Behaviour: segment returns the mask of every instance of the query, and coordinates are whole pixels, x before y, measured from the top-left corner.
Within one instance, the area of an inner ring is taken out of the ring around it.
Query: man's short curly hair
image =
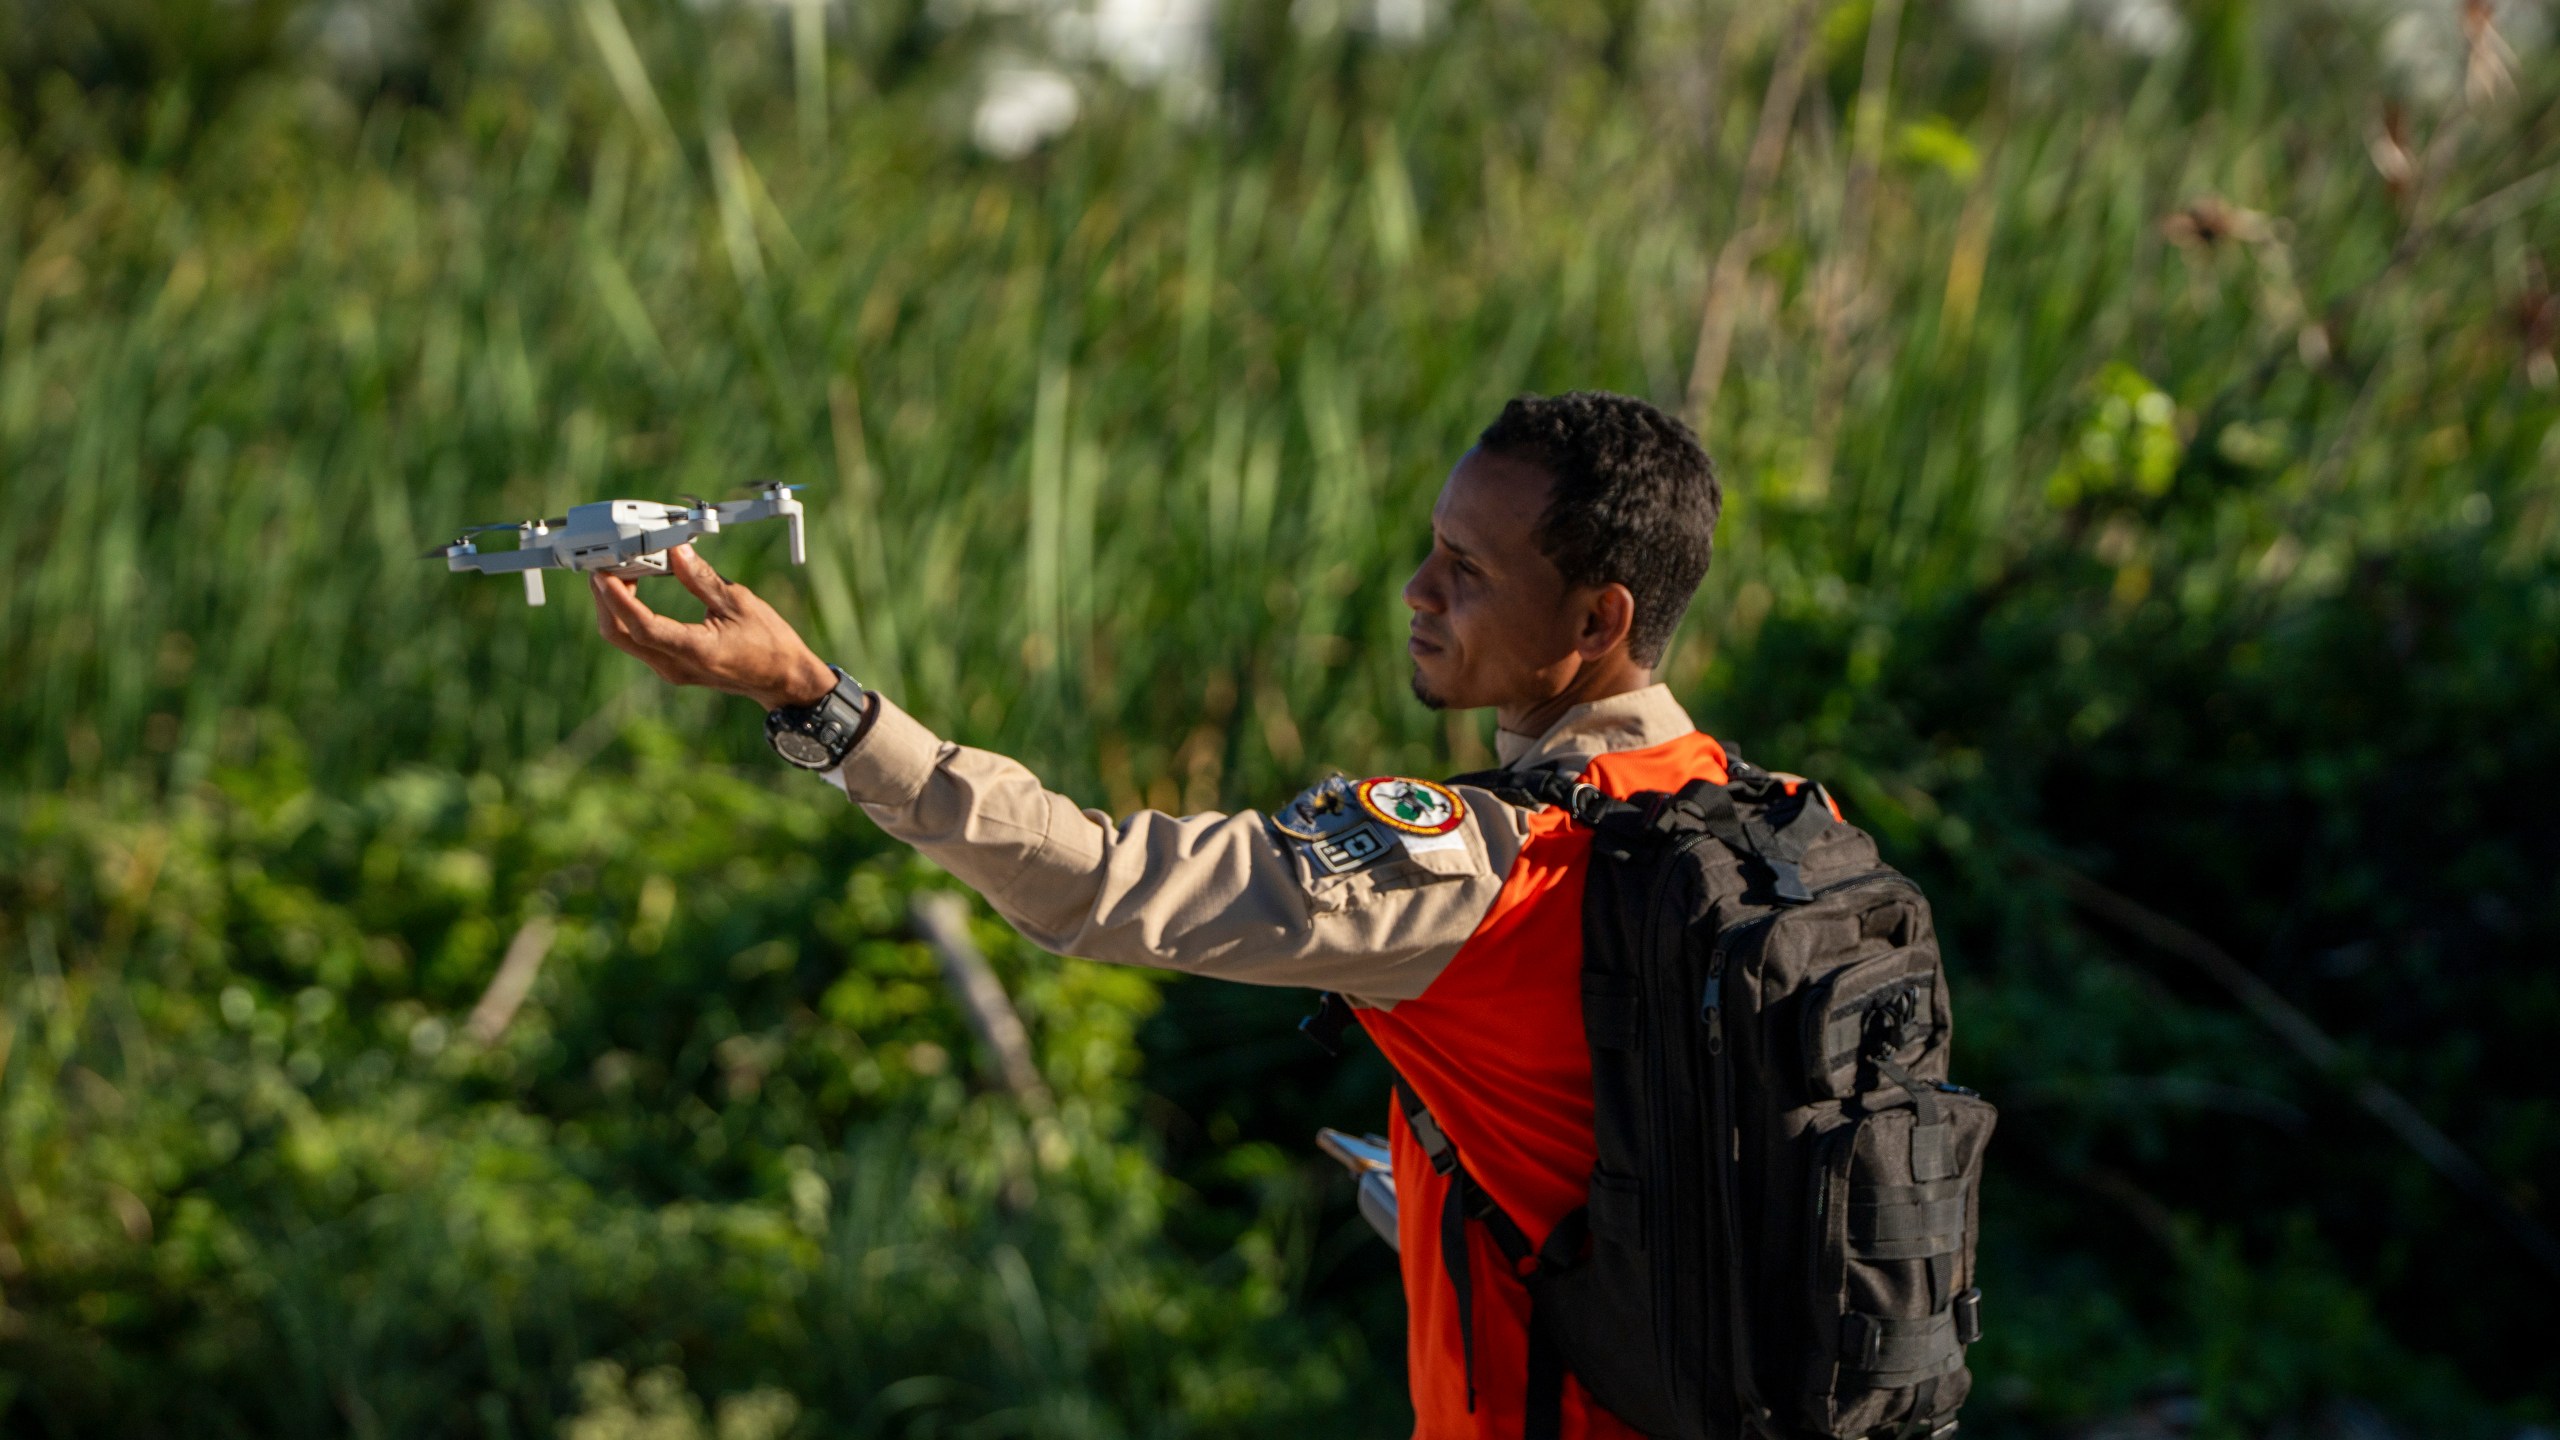
[[[1515,397],[1477,439],[1479,451],[1540,465],[1553,479],[1552,495],[1538,525],[1541,548],[1574,588],[1621,582],[1635,600],[1629,654],[1641,666],[1656,666],[1709,563],[1722,494],[1713,464],[1689,426],[1644,401],[1605,392],[1578,391],[1549,397]]]

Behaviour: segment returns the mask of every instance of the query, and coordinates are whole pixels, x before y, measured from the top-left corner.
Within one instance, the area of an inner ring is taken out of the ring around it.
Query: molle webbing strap
[[[1952,1126],[1947,1123],[1934,1085],[1919,1080],[1902,1066],[1880,1052],[1869,1057],[1883,1077],[1906,1092],[1912,1099],[1916,1119],[1910,1135],[1912,1179],[1924,1183],[1949,1179],[1956,1175]]]
[[[1848,1243],[1859,1257],[1874,1260],[1919,1259],[1959,1250],[1966,1227],[1967,1210],[1963,1181],[1942,1180],[1909,1186],[1878,1187],[1872,1191],[1856,1191],[1847,1213]]]
[[[1902,1319],[1878,1317],[1853,1312],[1842,1317],[1839,1351],[1843,1368],[1860,1372],[1867,1383],[1890,1386],[1908,1385],[1946,1373],[1961,1363],[1962,1347],[1957,1334],[1956,1316],[1944,1309],[1921,1319]]]

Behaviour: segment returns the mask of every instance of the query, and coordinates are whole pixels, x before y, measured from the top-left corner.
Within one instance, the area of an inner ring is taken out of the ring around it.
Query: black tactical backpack
[[[1587,1201],[1537,1247],[1465,1172],[1466,1135],[1446,1135],[1401,1080],[1399,1102],[1434,1167],[1452,1178],[1441,1243],[1465,1318],[1473,1300],[1462,1227],[1478,1222],[1526,1278],[1531,1297],[1527,1440],[1557,1436],[1566,1370],[1617,1417],[1655,1436],[1707,1440],[1946,1436],[1971,1385],[1963,1353],[1979,1332],[1975,1200],[1994,1107],[1947,1079],[1951,1015],[1928,904],[1860,829],[1837,820],[1818,785],[1784,780],[1732,756],[1731,781],[1615,800],[1552,769],[1458,777],[1515,804],[1555,804],[1595,832],[1584,908],[1583,1015],[1592,1060],[1597,1158]]]

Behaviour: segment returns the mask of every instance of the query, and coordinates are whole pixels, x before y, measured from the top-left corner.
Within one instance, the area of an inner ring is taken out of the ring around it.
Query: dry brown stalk
[[[940,960],[947,986],[973,1030],[994,1061],[996,1076],[1005,1090],[1032,1113],[1045,1115],[1053,1108],[1052,1097],[1038,1071],[1027,1032],[1004,987],[968,933],[968,902],[961,895],[946,891],[917,893],[910,905],[912,920]]]
[[[499,968],[465,1022],[465,1034],[483,1046],[494,1044],[503,1034],[532,988],[556,935],[556,924],[548,915],[536,914],[521,925],[510,941]]]

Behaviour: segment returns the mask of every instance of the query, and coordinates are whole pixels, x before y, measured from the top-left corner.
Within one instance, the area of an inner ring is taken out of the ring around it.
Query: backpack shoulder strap
[[[1450,1182],[1438,1221],[1443,1264],[1455,1296],[1468,1412],[1474,1413],[1476,1396],[1473,1338],[1474,1287],[1465,1230],[1467,1220],[1480,1222],[1514,1271],[1540,1254],[1519,1225],[1463,1166],[1455,1147],[1415,1091],[1398,1075],[1393,1086],[1406,1123],[1435,1171]],[[1543,1358],[1550,1363],[1533,1366],[1539,1373],[1529,1377],[1531,1392],[1552,1391],[1552,1401],[1560,1404],[1561,1358],[1549,1347]]]
[[[1801,879],[1800,864],[1814,842],[1839,822],[1834,815],[1826,794],[1810,781],[1793,783],[1736,759],[1728,785],[1694,779],[1670,799],[1660,822],[1668,826],[1681,822],[1704,830],[1737,854],[1756,859],[1769,869],[1776,898],[1784,904],[1803,904],[1813,898]]]
[[[1548,766],[1522,770],[1494,769],[1461,774],[1443,782],[1449,785],[1465,785],[1487,791],[1507,803],[1524,808],[1550,804],[1564,810],[1577,822],[1593,829],[1615,814],[1635,811],[1638,807],[1610,796],[1557,766]]]
[[[1837,821],[1825,792],[1811,782],[1791,781],[1729,753],[1729,783],[1694,778],[1675,793],[1646,792],[1627,800],[1617,800],[1556,766],[1478,771],[1452,777],[1444,783],[1475,787],[1517,806],[1554,805],[1588,828],[1626,835],[1656,832],[1667,836],[1704,831],[1739,855],[1755,858],[1768,868],[1777,900],[1798,905],[1813,898],[1801,879],[1799,864],[1814,841]]]

